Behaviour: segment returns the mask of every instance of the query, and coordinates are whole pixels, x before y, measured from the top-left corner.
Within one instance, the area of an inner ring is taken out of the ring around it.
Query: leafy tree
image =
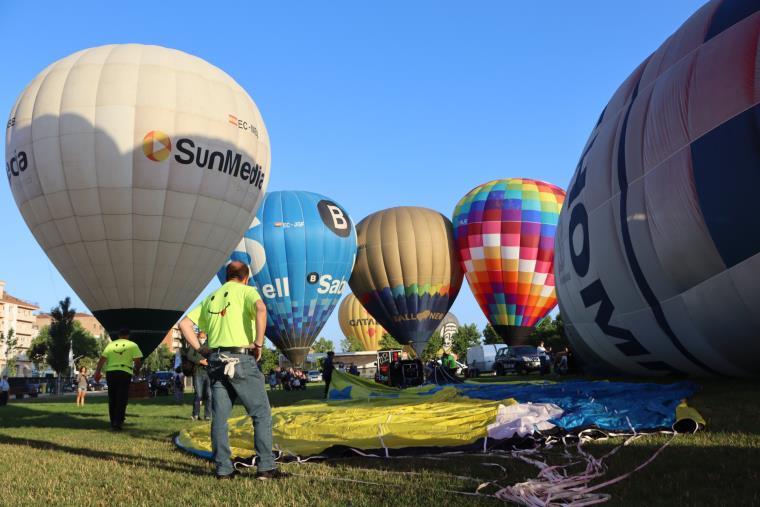
[[[543,341],[545,346],[555,352],[563,349],[570,345],[564,333],[564,324],[561,315],[557,314],[556,318],[552,318],[550,315],[541,320],[527,340],[533,345],[538,345],[539,341]]]
[[[74,328],[74,319],[76,312],[71,306],[70,298],[66,297],[65,299],[60,301],[58,306],[53,308],[50,313],[52,319],[49,331],[50,339],[48,345],[48,349],[47,362],[53,370],[57,373],[59,378],[69,370],[69,355],[71,344],[71,338]],[[60,380],[58,383],[58,390],[60,395]]]
[[[360,343],[356,340],[352,338],[346,338],[341,341],[340,346],[342,352],[354,352],[361,351],[362,347]]]
[[[77,372],[82,366],[87,368],[88,375],[90,375],[94,372],[97,362],[97,360],[91,357],[82,357],[77,361],[76,366]]]
[[[175,356],[171,351],[166,344],[162,344],[155,349],[152,353],[148,355],[143,364],[141,371],[146,375],[152,372],[159,371],[165,371],[171,369],[174,363],[174,358]]]
[[[83,328],[80,322],[74,320],[71,338],[72,351],[74,357],[78,357],[95,359],[99,358],[101,352],[98,341],[93,335]]]
[[[43,369],[43,366],[47,366],[47,362],[46,362],[50,337],[49,334],[49,326],[44,326],[40,331],[37,337],[33,339],[27,352],[27,355],[34,365],[37,370]]]
[[[98,355],[100,356],[105,348],[109,344],[111,340],[107,333],[103,333],[96,339],[98,344]]]
[[[18,345],[18,338],[13,328],[11,328],[6,336],[0,331],[0,345],[6,344],[5,345],[6,373],[11,377],[15,373],[16,363],[15,353]]]
[[[434,333],[430,338],[426,345],[424,351],[423,349],[421,360],[425,362],[436,359],[440,356],[440,351],[443,345],[443,340],[442,336],[438,333]]]
[[[383,335],[380,341],[380,350],[395,349],[402,349],[403,347],[399,342],[388,333],[386,331]]]
[[[325,353],[334,350],[334,344],[329,340],[321,336],[312,346],[313,352],[321,353]]]
[[[467,324],[459,327],[452,339],[452,350],[457,356],[462,363],[466,363],[467,355],[467,348],[480,344],[481,337],[476,325],[474,324]]]
[[[261,371],[265,374],[269,374],[272,369],[279,365],[279,352],[275,349],[271,349],[265,346],[262,350],[262,355],[259,363]]]
[[[503,340],[491,325],[492,324],[488,323],[483,330],[484,344],[503,344],[504,342]]]

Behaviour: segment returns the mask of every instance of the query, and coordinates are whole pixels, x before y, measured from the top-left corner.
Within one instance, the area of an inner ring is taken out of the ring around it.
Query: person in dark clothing
[[[325,383],[325,392],[324,396],[326,400],[327,399],[333,371],[334,367],[333,361],[334,355],[334,351],[329,351],[325,360],[323,364],[323,371],[322,375]]]

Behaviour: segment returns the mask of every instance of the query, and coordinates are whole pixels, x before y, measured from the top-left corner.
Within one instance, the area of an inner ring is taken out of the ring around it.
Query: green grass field
[[[211,463],[176,450],[171,437],[190,423],[191,395],[187,394],[183,405],[174,404],[173,396],[129,403],[127,425],[123,433],[109,433],[106,398],[90,397],[85,408],[76,408],[71,397],[19,402],[12,400],[8,407],[0,407],[0,505],[133,505],[156,506],[175,505],[356,506],[394,506],[505,505],[498,499],[454,493],[474,491],[480,482],[495,481],[506,486],[536,475],[538,469],[510,458],[474,455],[431,458],[375,459],[371,458],[338,459],[315,464],[286,464],[282,468],[298,475],[286,481],[263,483],[248,478],[224,483],[215,482]],[[689,402],[704,415],[709,428],[695,435],[679,435],[654,462],[629,478],[604,490],[613,496],[608,505],[760,505],[760,384],[750,381],[702,382],[703,390]],[[622,449],[608,460],[609,470],[605,480],[629,471],[644,461],[670,437],[666,435],[645,437]],[[312,385],[306,392],[292,393],[277,391],[269,394],[274,406],[321,396],[322,385]],[[622,440],[618,439],[588,445],[594,455],[603,455]]]

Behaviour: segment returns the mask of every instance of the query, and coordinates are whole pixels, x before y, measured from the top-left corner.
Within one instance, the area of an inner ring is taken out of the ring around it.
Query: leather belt
[[[209,350],[212,352],[226,352],[238,354],[249,354],[253,351],[246,347],[217,347]]]

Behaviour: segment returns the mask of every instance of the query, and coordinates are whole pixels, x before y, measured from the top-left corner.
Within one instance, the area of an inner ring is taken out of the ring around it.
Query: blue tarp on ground
[[[546,382],[475,383],[453,384],[448,386],[456,389],[460,395],[476,399],[495,401],[512,398],[519,403],[551,403],[560,407],[564,412],[562,416],[552,422],[561,428],[569,431],[592,427],[612,432],[650,431],[663,428],[670,429],[676,420],[676,407],[684,400],[698,391],[698,385],[692,382],[680,382],[664,384],[599,381],[570,381],[560,383]],[[348,377],[342,378],[339,389],[330,389],[330,399],[339,400],[370,398],[397,398],[400,392],[378,384],[375,389],[365,381],[358,382]],[[404,393],[425,396],[438,392],[446,386],[434,385],[408,389]]]

